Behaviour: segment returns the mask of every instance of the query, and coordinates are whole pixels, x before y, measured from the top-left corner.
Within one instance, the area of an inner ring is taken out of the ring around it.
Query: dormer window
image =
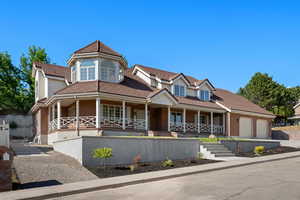
[[[206,90],[200,90],[200,100],[205,101],[210,101],[210,92]]]
[[[151,83],[151,87],[157,88],[158,84],[158,81],[157,81],[155,76],[151,75],[151,79],[150,77]]]
[[[177,96],[185,96],[185,86],[181,85],[174,85],[174,95]]]
[[[95,65],[94,61],[82,61],[80,64],[80,80],[95,80]]]

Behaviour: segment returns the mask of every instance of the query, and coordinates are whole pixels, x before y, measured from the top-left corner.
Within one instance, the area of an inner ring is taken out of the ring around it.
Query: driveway
[[[11,146],[16,153],[13,164],[21,184],[20,189],[28,188],[46,186],[90,180],[97,179],[97,177],[93,174],[83,167],[74,159],[70,157],[60,153],[53,151],[52,147],[43,145],[34,145],[21,141],[12,141]]]
[[[99,198],[109,200],[121,199],[126,200],[133,199],[154,200],[152,199],[165,200],[213,200],[242,200],[265,199],[280,200],[284,199],[295,200],[300,200],[300,169],[300,157],[282,160],[246,166],[223,170],[191,175],[182,177],[141,184],[112,189],[91,192],[68,196],[57,199],[77,200],[81,199],[98,200]]]

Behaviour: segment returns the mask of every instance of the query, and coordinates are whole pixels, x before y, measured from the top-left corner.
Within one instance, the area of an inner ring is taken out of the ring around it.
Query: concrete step
[[[225,153],[219,153],[215,154],[215,157],[234,157],[235,155],[233,153],[229,152]]]
[[[208,151],[216,157],[231,157],[235,156],[229,149],[222,144],[220,143],[206,143],[202,144],[207,150]]]

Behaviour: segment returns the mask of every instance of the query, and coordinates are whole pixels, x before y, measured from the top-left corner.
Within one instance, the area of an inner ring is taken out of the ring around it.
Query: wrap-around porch
[[[95,99],[80,99],[72,100],[68,99],[64,100],[60,100],[48,107],[48,124],[49,132],[53,132],[59,130],[86,130],[90,129],[105,130],[132,131],[142,131],[146,133],[148,130],[157,131],[179,132],[181,133],[208,134],[225,135],[225,124],[226,117],[225,113],[209,111],[202,108],[197,109],[191,109],[147,103],[143,104],[124,101],[114,101],[97,98]]]

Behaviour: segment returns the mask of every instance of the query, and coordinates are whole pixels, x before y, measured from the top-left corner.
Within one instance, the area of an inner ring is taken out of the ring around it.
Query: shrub
[[[265,147],[263,146],[256,146],[254,149],[254,151],[255,155],[259,156],[264,153],[265,149]]]
[[[18,128],[18,126],[16,122],[14,121],[12,121],[12,123],[11,121],[9,125],[10,129],[14,129]]]
[[[204,154],[200,152],[198,152],[197,157],[198,160],[200,160],[204,158]]]
[[[112,158],[112,148],[108,148],[104,147],[105,148],[100,148],[94,149],[93,154],[93,158],[100,158],[103,162],[104,170],[106,166],[106,159],[110,158],[111,156]]]
[[[173,161],[167,158],[164,162],[163,160],[162,166],[165,167],[173,167],[174,165]]]

